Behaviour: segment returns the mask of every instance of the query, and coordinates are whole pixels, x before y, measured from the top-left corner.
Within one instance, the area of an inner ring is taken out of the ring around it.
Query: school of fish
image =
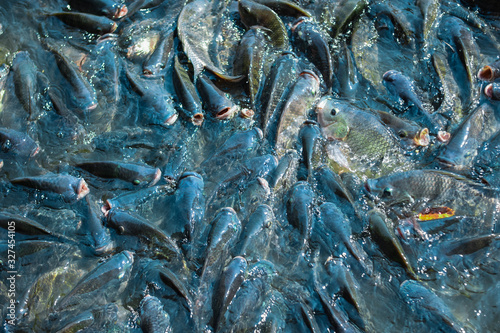
[[[497,332],[500,307],[500,6],[493,0],[51,0],[0,0],[0,304],[1,332],[222,332]]]

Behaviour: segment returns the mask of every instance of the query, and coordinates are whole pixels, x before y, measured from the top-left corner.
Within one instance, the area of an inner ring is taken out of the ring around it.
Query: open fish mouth
[[[123,17],[128,13],[128,9],[126,5],[123,5],[116,9],[114,16],[113,14],[113,18],[115,19],[118,19]]]
[[[244,118],[249,119],[253,117],[255,113],[252,109],[244,108],[242,110],[241,108],[240,116]]]
[[[195,114],[194,114],[191,121],[196,126],[201,126],[203,124],[204,120],[204,115],[201,113],[197,113]]]
[[[77,191],[77,200],[79,200],[83,198],[88,194],[89,194],[90,190],[87,184],[84,179],[81,179],[78,186]]]
[[[429,145],[430,141],[429,134],[429,130],[426,128],[424,128],[416,134],[413,140],[414,144],[418,146],[425,146]]]
[[[477,76],[479,80],[490,81],[494,80],[495,76],[494,69],[488,65],[486,66],[485,66],[479,71]]]
[[[106,218],[109,212],[113,207],[112,203],[108,200],[106,200],[106,201],[101,208],[101,210]]]
[[[216,118],[220,120],[225,120],[230,118],[238,111],[239,107],[236,105],[235,105],[231,107],[226,107],[221,110],[216,114]]]

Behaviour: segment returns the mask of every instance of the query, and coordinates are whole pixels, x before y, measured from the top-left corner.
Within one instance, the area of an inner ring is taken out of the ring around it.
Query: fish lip
[[[149,77],[153,76],[153,72],[149,69],[145,68],[143,70],[143,75]]]
[[[252,109],[247,108],[243,108],[242,110],[241,108],[240,115],[243,119],[244,118],[248,119],[253,117],[255,113]]]
[[[88,111],[93,110],[97,107],[98,103],[93,101],[90,105],[85,107],[85,111],[86,110]]]
[[[3,160],[0,160],[0,170],[1,170],[4,164]]]
[[[83,178],[81,178],[77,189],[77,201],[81,199],[87,195],[88,193],[89,195],[90,190],[87,184]]]
[[[118,39],[119,35],[112,33],[109,33],[99,36],[96,42],[98,44],[109,40],[114,41]]]
[[[160,180],[162,173],[160,169],[158,168],[156,168],[155,175],[153,179],[150,183],[149,186],[153,186]]]
[[[94,249],[94,251],[97,255],[101,255],[105,254],[110,253],[114,250],[114,242],[112,241],[110,241],[106,243],[106,244]]]
[[[296,28],[297,28],[300,24],[305,22],[306,17],[300,17],[295,21],[294,22],[291,28],[291,32],[294,33]]]
[[[173,125],[176,121],[178,117],[178,113],[176,111],[174,114],[165,120],[164,124],[167,125]]]
[[[118,27],[118,26],[116,22],[113,22],[113,24],[110,31],[112,34]]]
[[[225,207],[221,209],[221,213],[223,211],[227,211],[229,213],[237,215],[236,210],[235,212],[234,208],[230,207]]]
[[[295,53],[291,51],[285,50],[287,51],[282,51],[280,55],[283,56],[290,55],[294,57],[296,57]]]
[[[484,88],[484,92],[486,96],[490,99],[494,98],[493,97],[493,84],[489,83],[491,84],[489,84]]]
[[[40,149],[40,147],[38,146],[34,149],[33,150],[30,155],[30,157],[33,157],[39,153]]]
[[[257,180],[261,186],[262,188],[266,189],[266,192],[270,192],[270,189],[269,184],[267,180],[261,177],[258,177]]]
[[[262,140],[264,136],[263,133],[263,131],[258,127],[254,127],[254,128],[257,133],[259,140]]]
[[[311,75],[319,84],[320,80],[317,74],[310,70],[303,70],[299,75],[299,76],[306,75],[306,74]]]
[[[449,132],[445,131],[438,131],[437,137],[438,141],[442,142],[444,143],[449,142],[450,138],[451,138],[451,134]]]
[[[390,76],[392,76],[392,75],[397,73],[397,71],[395,70],[388,70],[388,71],[384,73],[382,79],[385,81],[389,81]]]
[[[488,65],[486,66],[485,66],[481,69],[479,71],[477,75],[478,79],[486,81],[492,81],[494,78],[494,70]]]
[[[369,180],[365,181],[364,185],[364,189],[366,193],[371,194],[371,189],[369,183],[368,185],[368,181]]]
[[[300,126],[314,125],[318,125],[318,122],[314,120],[310,119],[308,119]]]
[[[233,107],[226,107],[216,113],[216,118],[220,120],[225,120],[231,118],[238,109],[238,106],[236,105],[231,106]]]
[[[118,7],[115,12],[113,16],[114,19],[118,19],[123,17],[128,13],[128,9],[126,5],[121,5],[123,6]]]
[[[435,158],[439,163],[445,165],[447,167],[455,167],[457,166],[456,162],[451,159],[444,156],[439,156]]]
[[[128,260],[132,263],[134,262],[134,252],[126,250],[125,249],[122,253],[126,256]]]
[[[429,133],[429,132],[428,128],[423,128],[422,130],[417,133],[413,139],[413,143],[417,146],[428,146],[430,142]]]
[[[195,172],[191,171],[186,171],[180,176],[179,181],[185,178],[192,177],[194,177],[203,180],[202,176],[199,174]]]
[[[106,218],[113,207],[110,201],[108,200],[106,200],[106,201],[101,208],[101,210],[103,213]]]
[[[201,126],[202,125],[204,121],[204,114],[199,112],[194,114],[191,120],[193,124],[193,125],[197,126]]]

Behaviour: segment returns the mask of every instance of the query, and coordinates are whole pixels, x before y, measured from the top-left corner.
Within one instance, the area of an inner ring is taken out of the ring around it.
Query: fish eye
[[[3,152],[7,152],[11,150],[12,148],[12,144],[10,140],[8,138],[3,144],[1,147]]]
[[[408,134],[406,131],[402,130],[401,129],[398,133],[398,136],[401,138],[405,138],[409,135]]]
[[[334,116],[337,114],[337,110],[333,108],[330,112],[331,115]]]
[[[388,197],[392,196],[393,189],[391,187],[387,187],[383,190],[382,197]]]

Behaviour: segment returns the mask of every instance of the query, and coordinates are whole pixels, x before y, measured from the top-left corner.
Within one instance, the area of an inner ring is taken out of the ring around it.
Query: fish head
[[[377,201],[383,202],[387,206],[392,206],[398,204],[406,203],[414,201],[413,197],[408,193],[407,189],[410,184],[404,179],[393,179],[394,177],[389,176],[376,179],[369,179],[365,182],[364,186],[364,190],[370,199]]]
[[[261,7],[256,3],[252,1],[246,0],[239,0],[238,3],[238,9],[241,19],[241,20],[247,28],[257,24],[258,21],[256,17],[255,11],[256,7]]]
[[[318,104],[316,108],[317,116],[318,121],[321,127],[324,137],[330,140],[342,140],[346,138],[348,134],[350,129],[348,120],[348,116],[345,111],[342,105],[336,105],[333,99],[327,98],[323,98]]]
[[[484,90],[485,95],[491,100],[500,100],[500,86],[496,83],[491,83],[487,85]]]
[[[383,84],[389,92],[390,93],[394,95],[398,95],[398,91],[397,86],[401,87],[404,83],[404,78],[401,72],[394,70],[389,70],[383,74],[382,81],[383,79]]]

